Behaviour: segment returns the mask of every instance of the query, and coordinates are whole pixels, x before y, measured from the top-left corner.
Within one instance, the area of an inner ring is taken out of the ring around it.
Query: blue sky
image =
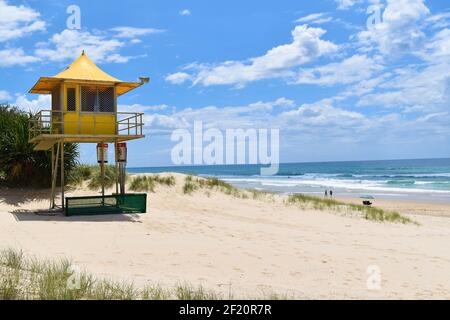
[[[151,76],[151,83],[119,98],[119,110],[145,112],[146,138],[129,144],[130,166],[157,166],[171,165],[170,152],[175,143],[169,140],[172,130],[179,128],[191,128],[195,120],[202,120],[207,127],[225,128],[280,128],[280,161],[285,162],[445,157],[450,155],[450,117],[449,110],[450,90],[450,2],[442,0],[400,0],[246,1],[129,1],[125,2],[97,1],[22,1],[0,0],[0,102],[9,102],[27,110],[46,109],[49,105],[49,97],[26,94],[40,76],[52,76],[64,68],[84,50],[105,71],[123,80],[136,81],[138,76]],[[81,10],[81,30],[68,30],[66,25],[68,5],[78,5]],[[94,145],[83,145],[82,162],[94,162]],[[379,8],[380,19],[370,19],[378,12],[370,9]]]

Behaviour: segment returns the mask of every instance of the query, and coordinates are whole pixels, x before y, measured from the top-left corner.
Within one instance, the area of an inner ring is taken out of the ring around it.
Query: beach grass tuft
[[[86,165],[82,164],[77,166],[72,170],[70,171],[67,178],[67,182],[69,185],[76,186],[80,185],[85,181],[89,180],[93,177],[95,172],[96,172],[97,168],[91,165]]]
[[[300,205],[302,207],[312,208],[316,210],[325,210],[327,209],[340,212],[345,211],[355,212],[361,214],[365,219],[373,221],[384,222],[393,222],[406,224],[411,223],[417,224],[417,223],[395,211],[386,211],[380,208],[370,206],[366,206],[358,204],[348,203],[333,199],[327,199],[301,194],[293,194],[288,197],[287,203]]]
[[[102,180],[104,180],[104,182],[105,188],[109,188],[113,187],[117,178],[117,176],[116,167],[112,165],[105,165],[104,168],[104,179],[102,178],[101,171],[99,167],[95,167],[93,171],[91,179],[90,179],[88,184],[88,188],[92,190],[98,190],[102,185]]]
[[[190,194],[195,191],[201,189],[208,190],[212,190],[212,189],[220,191],[228,195],[233,196],[237,198],[249,198],[246,192],[238,189],[232,185],[226,182],[215,177],[195,177],[191,175],[185,176],[185,182],[183,188],[183,193]]]
[[[63,259],[52,261],[26,257],[20,250],[6,249],[0,251],[0,300],[121,300],[164,300],[169,299],[192,300],[215,300],[222,299],[222,295],[201,286],[195,286],[188,283],[181,283],[169,288],[164,288],[159,285],[148,285],[143,288],[138,288],[131,283],[121,282],[105,279],[96,279],[92,276],[75,268],[69,260]]]
[[[208,290],[201,286],[195,287],[187,283],[179,284],[175,287],[176,298],[179,300],[218,300],[222,297],[216,293],[212,291]]]
[[[8,248],[9,249],[4,249],[0,254],[0,263],[5,266],[10,268],[19,269],[21,268],[24,262],[24,256],[22,251],[20,250],[16,250]]]
[[[138,175],[132,179],[129,186],[130,190],[137,191],[142,191],[140,192],[146,191],[155,192],[155,188],[157,184],[162,185],[169,186],[173,186],[177,183],[174,177],[170,175],[169,176],[149,175]]]

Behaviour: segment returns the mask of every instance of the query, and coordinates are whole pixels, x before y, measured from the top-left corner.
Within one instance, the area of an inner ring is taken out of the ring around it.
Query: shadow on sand
[[[17,207],[30,202],[35,201],[44,201],[46,200],[50,201],[50,189],[42,189],[36,190],[24,188],[17,189],[19,188],[10,189],[4,187],[0,187],[0,203],[3,203]]]
[[[57,221],[66,222],[71,221],[94,222],[126,222],[141,223],[140,218],[138,214],[119,214],[97,215],[74,216],[66,217],[61,210],[37,209],[39,210],[26,210],[20,209],[11,211],[16,220],[20,222],[35,221]]]

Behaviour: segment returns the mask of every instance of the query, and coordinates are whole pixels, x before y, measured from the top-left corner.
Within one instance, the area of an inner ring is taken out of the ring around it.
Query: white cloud
[[[431,39],[424,45],[424,49],[420,54],[423,59],[431,62],[435,64],[438,60],[443,61],[447,61],[450,57],[450,29],[447,28],[440,31]]]
[[[20,65],[24,65],[35,62],[39,60],[38,58],[33,56],[27,55],[25,53],[22,48],[8,48],[6,49],[0,50],[0,67],[10,67]]]
[[[273,101],[264,102],[260,101],[242,106],[229,106],[225,107],[209,106],[198,108],[185,108],[179,111],[172,107],[170,113],[156,112],[146,112],[145,119],[146,131],[155,134],[170,134],[173,129],[182,128],[188,128],[192,126],[194,121],[199,120],[203,121],[206,127],[212,127],[221,129],[232,128],[267,127],[274,114],[279,114],[296,106],[295,102],[289,99],[283,97]],[[161,111],[167,111],[167,108]]]
[[[328,13],[313,13],[315,14],[310,14],[306,16],[300,18],[295,21],[295,22],[300,23],[319,24],[330,22],[334,19],[327,14]]]
[[[364,80],[371,78],[374,72],[381,70],[382,68],[381,64],[376,61],[377,59],[368,57],[365,55],[353,55],[353,56],[342,61],[341,62],[324,65],[309,69],[301,70],[297,76],[296,75],[295,83],[300,84],[334,85],[348,84]]]
[[[156,105],[150,105],[150,106],[138,104],[135,104],[131,105],[119,105],[117,109],[121,112],[143,112],[141,113],[149,112],[164,111],[170,109],[169,105],[164,104]]]
[[[18,95],[14,104],[14,105],[25,111],[30,111],[35,112],[44,109],[51,109],[51,95],[39,95],[34,99],[29,100],[26,95]]]
[[[130,57],[120,55],[117,51],[125,45],[125,43],[117,39],[109,37],[103,34],[94,34],[88,31],[70,30],[65,30],[60,33],[54,34],[48,42],[38,44],[38,48],[34,51],[37,57],[50,61],[61,62],[63,61],[72,60],[80,55],[84,49],[95,62],[100,63],[106,62],[125,63],[129,61]]]
[[[387,5],[382,15],[382,21],[373,25],[371,29],[363,31],[358,34],[358,38],[363,46],[368,47],[375,45],[381,53],[388,55],[395,54],[410,53],[416,49],[419,43],[423,40],[425,36],[421,29],[421,24],[430,13],[423,0],[387,0]]]
[[[191,15],[191,11],[189,9],[185,9],[183,10],[178,13],[182,16],[189,16]]]
[[[46,26],[46,23],[40,19],[40,13],[32,9],[22,5],[18,6],[10,5],[4,0],[0,0],[0,42],[3,42],[20,38],[37,31],[45,30]]]
[[[346,10],[358,3],[360,3],[363,1],[359,0],[335,0],[335,1],[338,5],[338,9],[342,10]]]
[[[4,90],[0,90],[0,103],[8,102],[11,98],[11,96],[8,92]]]
[[[173,84],[181,84],[189,80],[191,80],[192,77],[188,74],[184,72],[175,72],[177,73],[169,74],[165,79],[165,80]]]
[[[185,71],[194,71],[188,76],[194,85],[201,85],[205,86],[218,85],[234,85],[241,87],[250,82],[264,79],[293,76],[292,68],[312,61],[317,58],[337,51],[339,46],[329,41],[320,38],[327,32],[320,28],[313,28],[306,25],[296,26],[292,33],[293,39],[291,43],[275,47],[266,52],[264,55],[252,58],[247,61],[227,61],[215,65],[203,64],[195,64],[185,67]],[[181,83],[188,80],[187,72],[170,75],[166,78],[168,81]]]
[[[89,57],[97,63],[125,63],[136,57],[127,56],[120,54],[119,50],[125,47],[129,43],[134,44],[142,42],[138,37],[151,34],[164,32],[164,30],[151,28],[139,28],[123,26],[110,29],[112,32],[100,32],[102,31],[91,32],[87,30],[63,30],[62,32],[54,34],[47,42],[41,42],[37,44],[34,54],[36,57],[42,60],[58,62],[70,61],[78,57],[84,49]],[[126,39],[131,39],[128,43]]]
[[[445,28],[449,26],[450,26],[450,12],[443,12],[445,13],[440,13],[433,15],[429,16],[426,20],[426,23],[430,25],[434,28]]]
[[[363,96],[357,104],[361,106],[368,106],[393,107],[400,108],[408,112],[416,111],[425,112],[430,112],[447,107],[450,102],[450,63],[444,61],[443,63],[433,64],[423,67],[409,67],[399,68],[395,70],[390,78],[385,80],[380,84],[375,92]]]
[[[179,111],[166,114],[159,112],[145,115],[146,131],[154,135],[170,135],[174,129],[182,128],[191,129],[194,121],[202,121],[204,129],[216,128],[222,131],[233,128],[249,129],[268,128],[280,128],[282,143],[281,147],[287,149],[291,148],[313,150],[317,147],[316,143],[331,144],[342,143],[342,146],[358,143],[374,143],[382,145],[389,143],[390,145],[407,141],[418,141],[422,138],[431,137],[437,134],[450,134],[448,123],[450,117],[447,112],[429,112],[417,118],[408,119],[396,112],[386,113],[377,113],[369,115],[356,111],[347,110],[343,107],[337,106],[333,99],[325,99],[297,107],[294,101],[285,98],[281,98],[274,101],[262,101],[240,106],[228,106],[224,107],[212,106],[197,108],[186,108]],[[420,139],[414,136],[420,133]]]
[[[134,38],[132,39],[139,37],[152,34],[161,33],[165,31],[165,30],[153,28],[139,28],[133,27],[123,26],[121,27],[117,27],[110,29],[113,31],[117,33],[115,37],[122,38]]]

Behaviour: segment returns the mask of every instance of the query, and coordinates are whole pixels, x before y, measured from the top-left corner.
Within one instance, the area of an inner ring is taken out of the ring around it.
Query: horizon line
[[[426,158],[411,158],[407,159],[403,158],[395,159],[381,159],[359,160],[340,160],[318,161],[292,162],[280,162],[279,165],[288,164],[303,164],[334,163],[357,162],[365,162],[388,161],[406,161],[429,160],[446,160],[446,159],[450,160],[450,156],[448,157]],[[128,167],[128,169],[137,168],[167,168],[174,167],[172,168],[189,167],[206,167],[229,166],[229,167],[236,166],[246,166],[244,165],[253,166],[265,166],[271,164],[261,164],[259,163],[255,164],[251,164],[245,163],[247,164],[218,164],[210,165],[204,164],[200,165],[196,164],[188,165],[170,165],[162,166],[164,165],[152,166],[138,166]]]

